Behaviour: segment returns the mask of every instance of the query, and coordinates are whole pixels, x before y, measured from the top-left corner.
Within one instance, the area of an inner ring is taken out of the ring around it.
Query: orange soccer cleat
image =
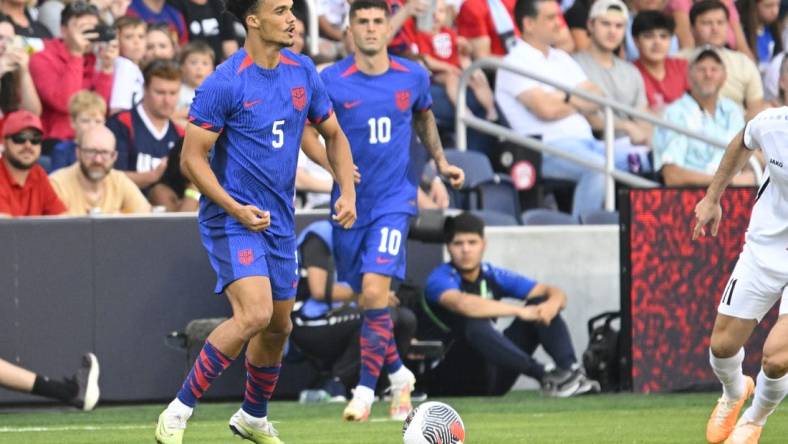
[[[724,442],[731,434],[736,426],[736,422],[743,406],[749,397],[752,396],[754,389],[754,380],[750,377],[746,375],[745,380],[746,387],[745,391],[741,398],[734,400],[729,400],[723,396],[719,398],[716,406],[712,412],[707,424],[706,437],[707,441],[712,444],[718,444]]]
[[[733,431],[725,442],[725,444],[758,444],[762,431],[763,427],[751,422],[747,421],[743,418],[737,423]]]

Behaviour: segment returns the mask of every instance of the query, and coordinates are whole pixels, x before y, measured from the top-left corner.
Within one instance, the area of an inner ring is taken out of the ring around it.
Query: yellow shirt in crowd
[[[79,164],[76,162],[70,166],[59,170],[50,175],[50,180],[56,192],[69,211],[65,214],[77,216],[89,214],[93,208],[99,209],[101,214],[136,213],[147,213],[151,212],[151,206],[139,189],[123,172],[112,169],[103,181],[104,189],[102,200],[95,202],[91,202],[81,188],[77,177],[81,174]]]

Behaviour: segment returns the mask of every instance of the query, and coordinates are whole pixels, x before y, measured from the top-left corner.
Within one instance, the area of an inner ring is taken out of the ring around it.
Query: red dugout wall
[[[637,392],[662,392],[703,389],[718,390],[719,386],[708,364],[709,337],[716,314],[717,304],[740,252],[756,191],[751,188],[733,188],[727,190],[722,198],[723,218],[717,238],[707,237],[694,243],[691,239],[695,206],[705,192],[700,189],[635,189],[622,192],[621,233],[623,339],[624,350],[631,352],[629,375],[632,389]],[[757,374],[762,348],[766,335],[776,316],[776,309],[772,309],[746,346],[745,372],[753,376]]]

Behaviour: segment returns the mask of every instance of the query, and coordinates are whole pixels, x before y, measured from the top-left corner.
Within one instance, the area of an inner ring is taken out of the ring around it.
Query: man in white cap
[[[629,62],[617,57],[616,52],[623,43],[629,17],[627,6],[620,0],[596,0],[590,10],[587,26],[591,43],[589,49],[575,54],[574,57],[592,83],[600,87],[606,96],[624,105],[643,111],[647,111],[647,102],[643,80],[637,69]],[[628,138],[630,143],[636,145],[646,145],[650,138],[651,126],[646,122],[633,120],[630,116],[616,112],[614,125],[617,139]],[[593,128],[600,131],[604,128],[604,115],[599,112],[586,116]]]

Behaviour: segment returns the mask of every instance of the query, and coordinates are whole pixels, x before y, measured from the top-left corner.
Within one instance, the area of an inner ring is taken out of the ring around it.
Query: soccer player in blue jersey
[[[182,173],[202,192],[199,214],[200,235],[217,275],[216,293],[226,292],[234,314],[211,333],[176,397],[160,416],[155,435],[160,444],[178,444],[182,442],[186,423],[200,397],[247,345],[245,360],[247,374],[243,406],[231,417],[229,425],[234,433],[255,443],[280,444],[277,432],[267,418],[267,404],[277,382],[284,345],[292,327],[290,319],[298,279],[293,200],[297,157],[304,125],[308,119],[326,140],[327,155],[338,182],[341,194],[334,202],[334,222],[344,229],[351,228],[356,218],[352,160],[348,142],[338,124],[322,82],[310,60],[284,49],[293,43],[296,29],[291,0],[228,0],[227,7],[245,26],[248,32],[244,47],[217,68],[198,89],[190,111],[181,160]]]
[[[349,283],[365,308],[361,336],[361,360],[360,379],[353,398],[344,411],[343,418],[350,421],[363,421],[368,418],[374,397],[374,391],[382,367],[387,371],[392,387],[392,401],[390,413],[393,419],[403,419],[411,409],[410,394],[415,383],[414,375],[402,365],[392,334],[392,322],[387,308],[392,277],[403,279],[405,274],[405,248],[410,216],[417,214],[417,175],[409,175],[410,147],[413,127],[435,161],[439,172],[455,187],[460,187],[464,179],[464,171],[446,162],[431,109],[430,82],[427,71],[415,62],[387,54],[389,26],[389,10],[384,0],[355,0],[350,9],[350,29],[356,48],[356,54],[338,62],[321,73],[341,126],[350,139],[354,162],[359,169],[362,179],[357,188],[358,221],[352,230],[344,230],[335,223],[333,237],[338,279]],[[335,186],[332,195],[332,201],[339,199],[341,190]]]

